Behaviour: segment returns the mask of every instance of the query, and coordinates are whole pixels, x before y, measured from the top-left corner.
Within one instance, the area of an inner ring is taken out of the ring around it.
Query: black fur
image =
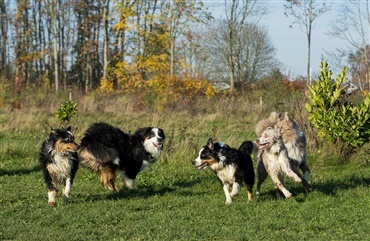
[[[239,149],[232,148],[228,145],[220,142],[213,143],[211,137],[205,146],[203,146],[198,158],[193,161],[193,165],[197,165],[198,169],[202,169],[209,166],[216,175],[222,186],[226,186],[232,189],[232,180],[240,186],[245,183],[247,187],[249,200],[252,200],[252,190],[255,179],[253,164],[250,154],[253,149],[253,143],[244,142]],[[231,199],[228,198],[228,194],[225,192],[227,205],[231,203]],[[235,167],[235,172],[229,171],[231,172],[226,171],[228,167]],[[237,195],[237,190],[236,193],[232,193],[231,195]],[[252,149],[250,148],[250,144],[252,144]]]
[[[250,145],[251,141],[245,141],[238,149],[232,148],[226,144],[225,144],[218,150],[217,154],[221,159],[224,157],[226,161],[226,165],[236,165],[235,181],[241,186],[243,182],[253,187],[255,180],[255,175],[254,171],[253,162],[250,155],[251,155],[253,148],[253,143],[252,145],[252,149],[250,149]]]
[[[118,128],[103,122],[92,124],[86,131],[84,136],[81,141],[80,157],[82,164],[96,172],[101,176],[101,180],[104,187],[117,191],[118,190],[115,184],[115,178],[117,174],[117,171],[122,171],[130,179],[135,180],[136,176],[141,170],[144,161],[152,162],[158,157],[147,151],[143,145],[146,138],[153,137],[153,127],[147,127],[138,129],[134,134],[130,135],[125,133]],[[163,130],[158,128],[158,135],[157,140],[162,146],[159,150],[162,150],[165,136]],[[95,158],[93,161],[87,159],[81,156],[82,151],[88,152],[91,156]],[[107,175],[110,177],[102,177],[102,175]],[[110,180],[102,180],[107,178]]]

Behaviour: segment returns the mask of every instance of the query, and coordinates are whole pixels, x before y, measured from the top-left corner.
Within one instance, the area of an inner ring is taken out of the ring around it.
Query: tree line
[[[192,0],[161,1],[157,0],[35,0],[0,0],[0,75],[2,79],[11,79],[17,93],[28,86],[35,86],[46,89],[65,90],[72,86],[86,92],[103,85],[115,89],[125,86],[138,86],[151,79],[185,78],[189,79],[222,81],[232,79],[231,87],[242,82],[250,83],[267,74],[267,69],[263,66],[278,66],[275,57],[275,48],[271,45],[266,29],[256,24],[266,8],[256,1],[225,1],[221,7],[228,9],[228,18],[216,21],[211,12],[212,6],[206,6],[202,1]]]
[[[17,93],[30,86],[56,91],[76,88],[86,93],[97,88],[109,90],[139,88],[148,84],[161,86],[175,80],[210,81],[218,81],[229,82],[231,90],[240,85],[249,85],[281,69],[283,65],[275,58],[276,50],[270,40],[266,28],[260,24],[260,20],[268,14],[268,5],[262,1],[254,0],[228,0],[213,2],[194,0],[176,0],[170,1],[148,0],[0,0],[0,79],[11,83]],[[349,48],[328,54],[327,60],[340,68],[346,63],[336,61],[346,57],[352,80],[363,84],[370,81],[369,45],[366,40],[369,21],[368,1],[351,0],[338,11],[338,18],[328,28],[328,35],[340,38],[349,43]],[[307,0],[295,1],[287,0],[285,6],[286,14],[293,17],[307,37],[308,44],[307,79],[310,79],[310,39],[316,37],[311,34],[311,26],[316,19],[330,9],[323,1]],[[223,18],[214,18],[215,15],[223,15]]]

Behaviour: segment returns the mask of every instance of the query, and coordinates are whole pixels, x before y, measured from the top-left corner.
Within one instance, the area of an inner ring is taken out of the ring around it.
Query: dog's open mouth
[[[269,142],[265,143],[263,143],[257,142],[256,144],[259,149],[265,149],[271,144]]]
[[[208,163],[204,162],[206,163],[201,164],[203,165],[197,166],[198,170],[201,170],[208,166]]]
[[[153,145],[156,147],[162,147],[163,143],[161,142],[153,142]]]

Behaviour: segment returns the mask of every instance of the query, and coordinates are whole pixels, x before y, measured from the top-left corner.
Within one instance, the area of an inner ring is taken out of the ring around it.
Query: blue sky
[[[292,16],[288,17],[284,15],[284,6],[285,1],[271,1],[268,3],[271,7],[269,15],[264,18],[262,22],[268,30],[271,41],[273,45],[276,49],[277,57],[284,65],[284,73],[293,76],[307,76],[307,36],[297,25],[292,28],[289,27],[294,19]],[[329,28],[329,23],[335,20],[338,13],[336,10],[343,1],[337,1],[331,4],[332,10],[325,13],[314,21],[314,28],[312,29],[311,50],[311,61],[312,75],[320,71],[320,65],[322,57],[327,60],[327,52],[331,52],[337,49],[345,48],[346,43],[342,40],[327,35]]]
[[[262,19],[261,23],[267,28],[271,43],[276,49],[276,57],[283,65],[283,73],[292,78],[299,76],[307,77],[307,35],[297,26],[290,28],[294,19],[292,16],[288,17],[284,16],[284,8],[285,0],[257,0],[267,4],[270,13]],[[331,10],[325,13],[314,21],[314,26],[312,30],[311,47],[311,71],[313,79],[319,71],[322,58],[328,62],[330,67],[335,74],[343,69],[336,70],[334,66],[330,64],[330,60],[327,53],[336,52],[336,49],[346,49],[346,42],[337,38],[332,37],[326,34],[330,29],[328,25],[338,17],[338,8],[347,0],[337,0],[335,1],[326,1],[331,8]],[[225,5],[223,0],[206,0],[205,2],[216,4],[221,8]],[[218,18],[225,14],[222,9],[219,13],[214,14],[214,17]],[[317,1],[318,5],[321,2]]]

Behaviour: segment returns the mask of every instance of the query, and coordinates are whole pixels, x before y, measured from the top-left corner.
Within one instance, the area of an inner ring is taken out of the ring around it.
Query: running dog
[[[106,189],[118,191],[116,183],[117,172],[119,172],[124,185],[131,189],[134,188],[135,181],[137,174],[145,169],[150,163],[155,161],[159,157],[164,145],[165,135],[163,129],[152,127],[139,128],[134,134],[130,135],[125,133],[120,129],[106,123],[93,123],[86,131],[81,141],[81,147],[79,152],[79,156],[82,165],[90,169],[99,175],[101,184]]]
[[[284,187],[284,175],[286,175],[296,182],[302,184],[309,192],[313,190],[312,186],[304,179],[298,170],[296,166],[292,164],[289,158],[287,149],[285,146],[281,133],[281,128],[274,126],[276,127],[268,127],[262,132],[260,137],[257,139],[256,144],[258,148],[262,151],[259,157],[260,158],[257,169],[258,174],[258,178],[257,187],[256,193],[259,194],[260,188],[262,183],[266,178],[268,174],[273,182],[276,189],[276,195],[278,199],[280,196],[279,190],[283,193],[286,198],[290,198],[293,195]]]
[[[79,165],[77,151],[79,147],[74,141],[74,137],[71,131],[71,127],[64,129],[52,129],[51,132],[42,145],[39,159],[41,164],[48,194],[48,203],[51,207],[56,205],[57,187],[57,183],[65,183],[65,187],[63,190],[63,198],[66,203],[69,199],[69,194],[71,190],[74,178]]]
[[[239,150],[229,147],[227,144],[220,142],[213,143],[212,138],[210,138],[205,146],[202,147],[197,158],[191,163],[201,170],[208,167],[215,173],[223,188],[226,199],[226,204],[231,204],[232,200],[231,197],[237,195],[243,182],[245,182],[247,189],[248,200],[252,200],[252,190],[255,177],[252,160],[250,156],[250,151],[253,146],[252,142],[244,142],[241,146]]]
[[[260,137],[262,133],[266,128],[271,127],[277,127],[281,129],[281,133],[285,147],[287,148],[289,158],[292,165],[301,168],[302,174],[306,181],[309,181],[310,173],[310,169],[307,163],[306,158],[306,138],[303,132],[295,121],[289,117],[287,111],[282,115],[276,112],[271,112],[268,118],[260,121],[257,124],[255,130],[257,137]],[[260,156],[257,153],[256,157]]]

